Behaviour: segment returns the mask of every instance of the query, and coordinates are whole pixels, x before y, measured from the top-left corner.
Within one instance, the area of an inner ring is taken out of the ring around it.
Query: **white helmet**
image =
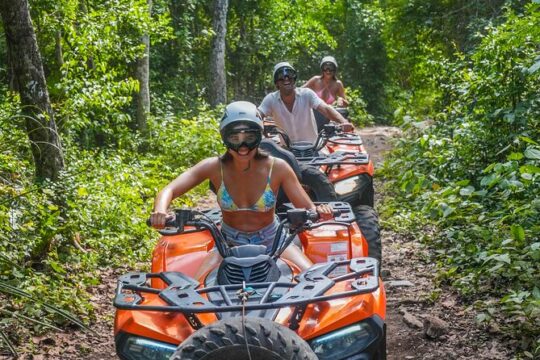
[[[227,126],[240,121],[248,123],[251,125],[254,125],[262,130],[263,128],[263,123],[259,113],[256,106],[252,103],[245,101],[237,101],[233,102],[226,106],[225,111],[220,123],[220,132],[222,132]]]
[[[289,70],[291,78],[295,80],[297,79],[297,73],[295,68],[288,62],[280,62],[274,66],[273,74],[274,84],[277,82],[277,78],[278,72],[279,70],[284,69],[284,71]]]
[[[257,108],[254,104],[246,101],[239,101],[228,104],[220,123],[220,133],[223,141],[227,148],[237,151],[241,146],[245,145],[251,150],[258,146],[262,139],[263,123]],[[238,131],[236,127],[238,125],[246,125],[247,129],[239,130],[242,132],[247,132],[252,133],[255,137],[250,141],[246,141],[239,143],[230,140],[230,135]]]
[[[337,70],[338,66],[336,59],[332,56],[326,56],[321,60],[320,67],[322,69],[324,64],[329,63],[333,64]]]

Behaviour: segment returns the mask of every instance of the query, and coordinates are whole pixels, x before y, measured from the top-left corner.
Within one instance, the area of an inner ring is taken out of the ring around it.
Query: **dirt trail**
[[[498,339],[497,329],[482,330],[477,327],[474,320],[475,314],[472,308],[464,306],[450,289],[438,289],[434,284],[436,269],[434,263],[430,261],[429,251],[421,246],[417,239],[396,234],[384,228],[384,219],[381,219],[382,228],[383,258],[382,270],[387,294],[387,348],[388,360],[419,359],[425,360],[430,359],[511,359],[510,351],[502,346]],[[366,148],[377,168],[382,162],[384,155],[392,146],[392,138],[400,138],[400,130],[392,127],[374,127],[360,130]],[[375,176],[376,203],[380,203],[385,198],[380,178]],[[425,335],[426,327],[434,339]]]
[[[416,239],[397,235],[383,227],[383,273],[388,299],[387,312],[388,360],[418,359],[510,359],[509,350],[504,348],[498,340],[497,329],[480,330],[474,323],[474,311],[460,303],[459,299],[447,289],[439,290],[434,287],[435,265],[429,261],[429,254]],[[31,356],[21,356],[21,359],[82,359],[103,360],[116,359],[113,341],[113,330],[114,312],[112,301],[117,275],[129,271],[125,269],[103,271],[101,284],[91,289],[93,302],[97,307],[97,320],[92,326],[95,334],[73,330],[62,333],[54,333],[34,339],[25,352],[29,353],[30,347],[40,354]],[[392,138],[400,138],[400,130],[390,127],[374,127],[361,130],[365,145],[376,166],[381,164],[385,152],[392,147]],[[443,334],[433,339],[428,339],[424,334],[424,321],[435,326],[431,333],[437,335],[439,329]],[[375,202],[380,203],[383,197],[380,178],[376,177],[375,181],[377,198]],[[201,201],[201,207],[209,205],[211,201]]]

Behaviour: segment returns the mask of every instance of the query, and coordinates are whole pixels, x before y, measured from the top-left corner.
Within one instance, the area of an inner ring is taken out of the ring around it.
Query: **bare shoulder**
[[[341,80],[338,80],[336,81],[338,88],[344,88],[344,86]]]
[[[219,170],[220,166],[220,161],[221,161],[219,157],[209,157],[211,158],[206,158],[202,160],[197,164],[192,168],[206,177],[210,177]]]
[[[289,164],[285,161],[279,158],[273,157],[274,161],[274,167],[273,171],[277,176],[281,178],[283,177],[290,176],[291,174],[295,175],[292,169]]]
[[[309,88],[313,87],[316,83],[318,79],[318,76],[314,76],[308,80],[303,86],[304,87],[309,87]]]

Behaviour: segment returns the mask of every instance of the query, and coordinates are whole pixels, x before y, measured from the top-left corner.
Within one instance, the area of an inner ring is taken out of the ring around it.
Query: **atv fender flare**
[[[359,205],[353,208],[353,211],[355,215],[356,221],[362,233],[366,239],[368,244],[368,256],[375,258],[379,261],[379,270],[382,264],[382,245],[381,241],[379,220],[377,212],[372,207],[365,205]]]
[[[246,341],[249,346],[251,359],[264,360],[296,359],[301,360],[317,360],[317,357],[305,340],[288,328],[267,319],[249,317],[244,319],[244,325],[241,316],[215,322],[196,331],[180,344],[170,360],[217,360],[228,359],[239,360],[248,359],[246,348]]]

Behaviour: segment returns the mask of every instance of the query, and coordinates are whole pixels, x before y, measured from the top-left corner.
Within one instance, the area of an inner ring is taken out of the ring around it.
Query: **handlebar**
[[[199,231],[202,229],[208,230],[212,235],[215,240],[215,244],[221,256],[225,257],[229,255],[229,250],[226,244],[226,241],[214,222],[214,221],[207,216],[203,212],[187,209],[175,209],[172,214],[171,218],[167,219],[165,226],[173,229],[169,231],[167,230],[157,230],[163,235],[175,235],[187,232],[184,227],[189,226],[195,227],[195,231]],[[152,226],[150,219],[149,218],[146,222],[148,226]]]
[[[202,212],[186,209],[175,209],[171,217],[167,219],[165,226],[173,229],[157,230],[163,235],[175,235],[193,231],[208,230],[214,238],[216,247],[222,257],[230,256],[230,247],[215,222]],[[320,218],[319,214],[315,211],[303,209],[291,209],[286,212],[286,218],[280,222],[269,255],[277,258],[290,244],[297,234],[305,230],[315,228],[327,224],[336,224],[349,226],[349,224],[335,221],[327,221],[316,224],[312,224]],[[287,226],[291,235],[289,235],[285,241],[280,241],[282,236],[283,230]],[[342,214],[341,209],[333,209],[333,215],[338,216]],[[191,226],[196,229],[191,230],[186,230],[185,226]],[[151,227],[151,222],[149,218],[146,222]]]
[[[354,133],[350,133],[344,132],[341,124],[329,123],[324,125],[322,129],[319,133],[314,145],[313,150],[317,151],[321,150],[326,144],[330,138],[338,135],[345,136],[351,135],[356,136]]]

